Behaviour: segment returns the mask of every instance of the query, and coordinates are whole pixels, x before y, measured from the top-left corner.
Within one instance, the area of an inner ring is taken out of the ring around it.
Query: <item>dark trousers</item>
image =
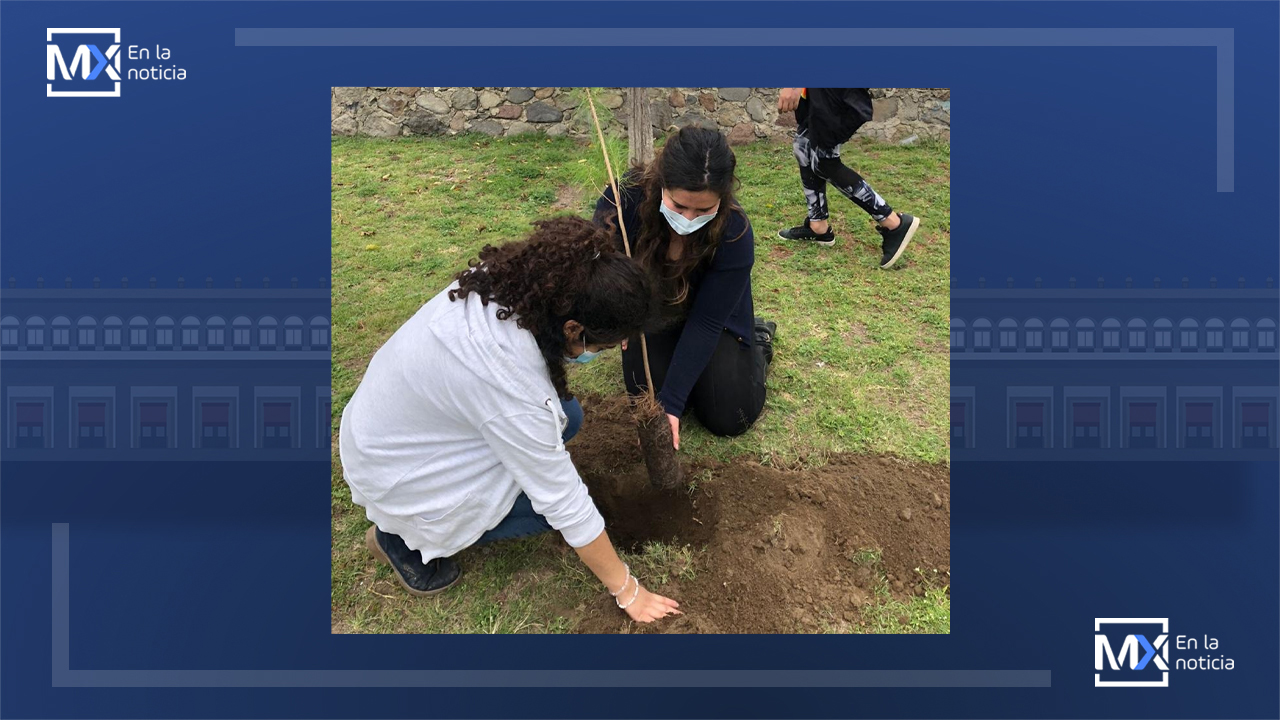
[[[892,209],[876,191],[856,172],[843,164],[840,157],[840,146],[824,147],[811,142],[807,128],[801,127],[796,133],[793,144],[793,152],[799,166],[801,182],[808,207],[809,220],[827,220],[829,215],[826,190],[828,182],[877,221],[883,220],[893,213]]]
[[[544,517],[534,511],[528,496],[520,492],[511,511],[499,524],[482,535],[474,545],[483,545],[496,541],[530,536],[551,530],[552,526]],[[583,411],[578,399],[567,401],[561,401],[569,422],[561,438],[567,443],[580,430],[583,420]]]
[[[724,437],[740,435],[752,426],[761,414],[766,396],[765,382],[767,362],[763,345],[756,343],[747,346],[727,331],[722,331],[717,345],[706,367],[693,386],[686,404],[686,414],[691,410],[704,427],[713,434]],[[677,343],[684,328],[684,322],[647,337],[649,357],[655,394],[661,392]],[[622,357],[625,383],[628,394],[636,395],[644,393],[645,379],[640,340],[636,337],[630,339]]]

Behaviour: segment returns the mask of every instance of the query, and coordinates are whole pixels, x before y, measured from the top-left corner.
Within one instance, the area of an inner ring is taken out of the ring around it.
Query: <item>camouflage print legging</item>
[[[828,182],[877,221],[883,220],[894,211],[877,192],[857,173],[843,164],[840,159],[840,146],[829,148],[813,145],[807,135],[807,129],[801,129],[795,136],[793,150],[799,164],[801,180],[808,206],[808,219],[813,220],[826,220],[829,215],[826,196],[826,187]]]

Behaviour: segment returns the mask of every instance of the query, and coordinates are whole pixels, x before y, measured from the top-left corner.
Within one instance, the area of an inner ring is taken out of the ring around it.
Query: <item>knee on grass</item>
[[[746,432],[753,423],[747,421],[741,413],[730,415],[723,413],[714,414],[710,413],[704,414],[695,407],[694,413],[703,427],[717,437],[736,437]]]

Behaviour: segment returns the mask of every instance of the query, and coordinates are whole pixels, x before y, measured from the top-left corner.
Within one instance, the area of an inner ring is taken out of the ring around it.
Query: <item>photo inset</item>
[[[950,633],[949,309],[950,90],[908,88],[772,88],[344,87],[332,89],[332,390],[337,409],[332,485],[332,631],[336,633]]]

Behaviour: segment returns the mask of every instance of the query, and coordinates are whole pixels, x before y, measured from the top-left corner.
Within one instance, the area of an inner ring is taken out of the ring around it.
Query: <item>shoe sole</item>
[[[782,239],[794,242],[800,242],[824,246],[825,247],[833,246],[836,242],[834,238],[828,241],[812,240],[799,240],[786,237],[780,230],[777,234],[777,236]]]
[[[879,266],[883,269],[887,269],[893,266],[902,255],[906,249],[920,225],[920,218],[914,216],[912,222],[905,236],[902,243],[896,253],[890,258],[888,262]]]
[[[375,557],[377,561],[391,566],[393,574],[404,589],[412,595],[422,597],[434,595],[450,588],[460,580],[461,574],[446,586],[437,589],[425,591],[416,589],[411,586],[405,581],[376,540],[376,526],[371,525],[366,532],[365,541],[367,547]]]

